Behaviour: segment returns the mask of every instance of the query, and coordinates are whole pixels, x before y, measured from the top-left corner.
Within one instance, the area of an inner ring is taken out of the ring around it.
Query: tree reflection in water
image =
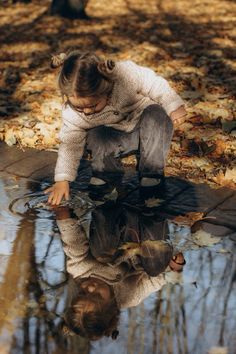
[[[235,256],[232,254],[226,257],[221,254],[217,254],[208,250],[203,250],[196,252],[189,252],[187,255],[187,266],[184,272],[184,278],[188,276],[192,279],[196,280],[197,288],[195,284],[175,285],[168,285],[144,302],[144,308],[134,309],[130,309],[130,320],[128,342],[132,353],[138,352],[142,345],[140,342],[141,332],[145,332],[145,340],[146,344],[143,353],[147,352],[147,348],[153,353],[206,353],[211,346],[224,346],[229,348],[229,353],[234,353],[235,345],[235,328],[236,324],[235,317],[236,313],[235,298],[236,293],[234,281],[235,271]],[[146,318],[140,326],[140,318]]]
[[[76,336],[64,338],[60,330],[61,316],[66,306],[67,288],[64,257],[60,237],[51,213],[46,211],[41,211],[30,217],[26,214],[20,221],[18,225],[18,230],[15,237],[11,254],[7,256],[7,264],[4,277],[0,284],[1,314],[0,328],[2,349],[3,353],[114,353],[145,353],[176,354],[183,353],[200,354],[205,353],[213,346],[228,347],[228,354],[235,353],[236,343],[236,293],[235,280],[236,268],[235,243],[228,239],[224,239],[218,244],[208,248],[202,248],[198,250],[189,250],[185,252],[187,264],[179,280],[179,284],[169,284],[165,286],[158,292],[153,294],[137,307],[123,310],[120,321],[120,335],[116,341],[105,338],[97,342],[90,343],[85,339]],[[4,225],[7,234],[9,225]]]

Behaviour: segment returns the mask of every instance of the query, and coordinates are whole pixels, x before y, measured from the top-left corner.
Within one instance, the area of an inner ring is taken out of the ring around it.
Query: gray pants
[[[144,109],[138,124],[132,132],[128,133],[104,126],[100,126],[89,130],[87,136],[87,148],[92,154],[92,169],[94,175],[99,175],[106,172],[123,173],[123,170],[120,158],[136,152],[138,159],[138,169],[141,176],[156,176],[163,173],[166,158],[169,150],[173,132],[173,125],[171,120],[162,107],[156,104],[153,104]]]

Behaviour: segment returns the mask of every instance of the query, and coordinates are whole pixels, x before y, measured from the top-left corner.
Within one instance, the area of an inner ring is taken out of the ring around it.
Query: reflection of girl
[[[159,290],[166,282],[164,273],[153,276],[148,275],[147,271],[151,268],[144,271],[141,263],[133,261],[132,263],[127,257],[124,261],[120,261],[106,264],[96,260],[90,251],[88,238],[83,227],[77,219],[73,216],[68,208],[60,208],[56,210],[58,226],[60,230],[65,251],[67,258],[67,271],[73,276],[73,290],[69,300],[69,306],[65,316],[66,325],[67,331],[76,333],[94,340],[106,335],[116,339],[119,313],[120,309],[138,305],[141,301],[155,291]],[[159,255],[162,253],[159,264],[160,269],[165,269],[169,263],[173,270],[180,270],[183,266],[183,258],[182,254],[176,255],[172,259],[172,248],[168,243],[164,243],[165,246],[159,251]],[[90,237],[93,233],[94,229],[90,228]],[[116,236],[111,234],[110,238]],[[154,263],[157,267],[158,262]]]
[[[166,157],[169,149],[173,131],[173,124],[178,124],[184,121],[186,113],[183,101],[169,85],[165,79],[159,76],[151,69],[137,65],[132,61],[120,61],[102,60],[93,53],[80,53],[77,49],[66,54],[62,53],[53,60],[53,67],[61,66],[59,81],[60,90],[65,100],[65,105],[62,113],[63,125],[60,134],[61,140],[55,174],[55,184],[46,191],[50,192],[49,202],[58,205],[64,196],[68,200],[69,192],[69,182],[75,180],[78,168],[85,146],[92,152],[92,163],[93,175],[98,177],[105,172],[114,172],[122,174],[122,167],[117,157],[129,154],[133,151],[139,151],[139,171],[141,185],[146,186],[158,183],[157,179],[162,176]]]

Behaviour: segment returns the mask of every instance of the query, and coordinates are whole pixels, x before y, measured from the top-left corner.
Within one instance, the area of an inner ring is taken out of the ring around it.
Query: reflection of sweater
[[[141,113],[148,105],[156,103],[160,104],[165,110],[169,114],[180,107],[184,102],[169,85],[165,79],[159,76],[153,70],[138,65],[131,61],[121,61],[116,64],[113,75],[114,85],[111,97],[106,107],[100,112],[87,116],[82,113],[78,113],[69,107],[64,108],[62,112],[63,125],[59,135],[61,140],[55,174],[55,180],[60,181],[64,180],[73,181],[76,177],[77,168],[83,153],[86,140],[86,130],[102,125],[109,126],[122,131],[129,132],[133,130],[140,118]]]
[[[80,225],[77,219],[67,219],[65,220],[58,220],[57,222],[62,238],[64,251],[67,257],[67,271],[71,274],[73,278],[80,278],[93,277],[98,278],[113,286],[114,291],[119,308],[125,308],[138,305],[143,300],[152,293],[162,288],[167,283],[163,274],[156,277],[151,277],[142,271],[130,271],[130,269],[124,265],[114,266],[102,264],[95,259],[89,252],[89,243],[84,229],[82,225]]]

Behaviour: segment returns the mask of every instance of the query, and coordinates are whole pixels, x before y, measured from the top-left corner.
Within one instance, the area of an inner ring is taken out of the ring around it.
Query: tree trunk
[[[53,0],[52,3],[50,13],[51,11],[51,15],[60,15],[60,16],[72,19],[87,19],[88,17],[86,13],[85,12],[85,8],[87,4],[88,0]]]

